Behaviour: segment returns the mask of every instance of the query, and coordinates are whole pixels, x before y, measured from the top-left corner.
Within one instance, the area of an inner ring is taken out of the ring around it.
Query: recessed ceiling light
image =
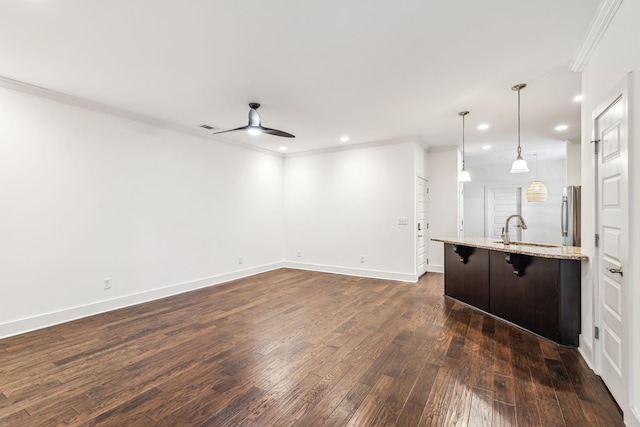
[[[285,146],[281,146],[279,147],[280,151],[287,151],[287,147]]]
[[[554,129],[557,131],[563,131],[568,129],[568,125],[564,124],[560,124],[562,125],[557,125]]]
[[[488,145],[483,145],[482,148],[484,150],[489,150],[491,147],[491,145],[490,145],[486,144]]]
[[[480,130],[485,130],[489,128],[490,126],[491,125],[484,123],[486,124],[482,124],[478,125],[477,129]]]
[[[340,139],[341,142],[347,142],[349,141],[349,137],[347,136],[342,136]]]
[[[573,100],[576,102],[581,102],[583,100],[583,96],[582,95],[578,95],[573,98]]]

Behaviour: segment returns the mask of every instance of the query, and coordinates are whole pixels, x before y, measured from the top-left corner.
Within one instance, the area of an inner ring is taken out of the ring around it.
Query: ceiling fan
[[[250,103],[249,120],[248,125],[234,129],[217,132],[213,134],[218,134],[235,131],[246,131],[252,135],[257,135],[261,133],[264,133],[276,136],[291,138],[295,138],[295,136],[286,132],[274,129],[264,127],[261,125],[260,118],[256,110],[260,107],[260,103]]]

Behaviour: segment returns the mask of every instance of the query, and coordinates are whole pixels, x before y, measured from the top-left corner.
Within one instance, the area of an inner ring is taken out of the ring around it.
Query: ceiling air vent
[[[205,124],[200,125],[201,128],[208,130],[215,130],[219,129],[219,128]]]

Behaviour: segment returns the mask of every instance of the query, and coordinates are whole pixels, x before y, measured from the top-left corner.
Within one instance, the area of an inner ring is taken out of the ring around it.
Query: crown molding
[[[303,151],[292,153],[287,153],[283,156],[286,158],[307,156],[354,150],[376,147],[410,143],[418,143],[417,137],[413,136],[406,136],[397,138],[373,141],[368,142],[337,146],[313,150]]]
[[[570,70],[576,72],[582,72],[587,63],[594,52],[621,4],[623,0],[602,0],[586,34],[575,56],[574,60],[570,66]]]
[[[281,153],[272,151],[248,144],[229,140],[223,137],[216,137],[211,134],[206,133],[199,129],[193,129],[189,127],[118,108],[105,104],[66,94],[23,82],[0,76],[0,88],[11,90],[85,109],[161,128],[193,136],[228,145],[278,157],[284,157]]]

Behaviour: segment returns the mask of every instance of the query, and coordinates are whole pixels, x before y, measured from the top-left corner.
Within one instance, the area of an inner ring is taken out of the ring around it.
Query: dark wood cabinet
[[[502,318],[542,336],[555,341],[559,341],[558,314],[558,296],[559,268],[560,260],[543,258],[524,255],[517,255],[498,252],[490,253],[491,288],[490,313]],[[518,263],[523,271],[516,272],[515,268],[512,263]]]
[[[580,285],[581,261],[577,260],[548,258],[449,244],[445,244],[445,294],[496,316],[544,337],[564,345],[577,346],[580,329]]]
[[[489,250],[466,246],[445,244],[445,294],[466,303],[485,311],[489,311]]]

